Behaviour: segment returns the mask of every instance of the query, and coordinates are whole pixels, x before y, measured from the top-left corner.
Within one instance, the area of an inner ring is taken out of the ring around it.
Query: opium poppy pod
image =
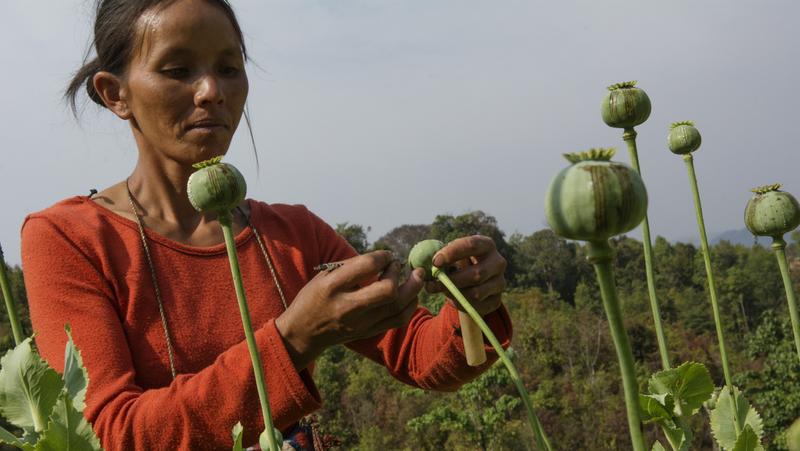
[[[643,90],[635,87],[637,81],[629,81],[631,82],[618,83],[608,87],[608,92],[603,99],[601,105],[601,111],[603,120],[607,125],[617,128],[631,128],[639,125],[643,123],[648,119],[651,112],[651,103],[649,98]]]
[[[682,121],[671,124],[670,132],[668,136],[668,146],[671,152],[680,155],[692,153],[700,147],[702,141],[700,133],[695,127],[694,121]]]
[[[241,173],[232,165],[221,162],[221,156],[192,165],[198,170],[191,175],[188,181],[187,189],[190,202],[196,210],[203,212],[210,212],[220,214],[228,213],[241,203],[245,197],[247,189],[245,180]]]
[[[408,261],[409,266],[413,269],[421,267],[425,270],[427,280],[432,280],[434,279],[432,271],[433,265],[433,258],[438,251],[444,247],[444,243],[438,240],[431,239],[421,241],[414,245],[409,254]]]
[[[636,171],[626,165],[610,160],[616,149],[591,149],[590,151],[564,155],[573,164],[560,172],[551,182],[546,197],[546,217],[553,231],[564,238],[586,241],[603,241],[613,236],[629,231],[641,223],[647,211],[647,195],[644,183]]]
[[[745,223],[749,231],[755,235],[779,238],[792,231],[800,225],[800,206],[796,198],[787,192],[780,191],[781,185],[775,184],[756,188],[751,191],[756,194],[749,200],[745,210]]]

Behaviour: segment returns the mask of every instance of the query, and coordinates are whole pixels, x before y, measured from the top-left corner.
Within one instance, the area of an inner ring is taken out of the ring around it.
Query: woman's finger
[[[370,309],[381,306],[393,303],[398,296],[399,292],[398,280],[401,270],[398,262],[394,261],[383,271],[378,280],[368,285],[351,292],[347,296],[347,308],[354,310]]]
[[[400,299],[407,300],[413,298],[417,298],[424,284],[425,274],[424,269],[418,268],[413,271],[409,277],[398,289],[398,298]]]
[[[412,272],[410,277],[403,284],[398,286],[395,292],[395,296],[391,299],[385,302],[375,303],[373,308],[365,313],[377,321],[375,318],[382,318],[399,314],[405,307],[411,301],[417,302],[418,295],[423,285],[423,269],[417,269]]]
[[[374,251],[345,260],[343,265],[333,270],[324,272],[323,275],[327,280],[330,286],[345,289],[351,289],[371,280],[375,280],[388,265],[395,260],[393,254],[388,251]]]
[[[436,253],[433,260],[433,264],[438,267],[443,267],[455,264],[457,261],[475,257],[479,260],[484,256],[496,250],[495,242],[490,238],[480,235],[471,235],[473,236],[463,237],[452,241]]]
[[[468,288],[482,284],[488,280],[500,275],[504,274],[507,264],[506,259],[496,252],[493,252],[480,261],[476,264],[466,265],[447,275],[455,285],[460,288]]]

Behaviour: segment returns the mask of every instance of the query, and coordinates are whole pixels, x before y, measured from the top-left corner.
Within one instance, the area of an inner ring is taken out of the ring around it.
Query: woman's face
[[[165,8],[148,11],[140,17],[138,24],[139,36],[133,55],[122,81],[120,96],[125,98],[132,124],[146,148],[154,150],[159,156],[183,164],[190,164],[226,153],[242,114],[248,91],[248,82],[239,40],[232,23],[221,9],[204,0],[177,0]]]

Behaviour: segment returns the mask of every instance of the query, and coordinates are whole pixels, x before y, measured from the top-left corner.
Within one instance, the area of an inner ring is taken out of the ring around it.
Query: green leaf
[[[656,395],[646,395],[640,394],[639,398],[642,423],[656,423],[661,427],[670,445],[676,450],[683,450],[688,449],[689,442],[691,441],[691,431],[685,430],[678,424],[679,419],[675,417],[672,411],[672,396],[668,394]]]
[[[74,406],[78,411],[83,412],[85,405],[85,396],[89,380],[87,371],[84,366],[80,352],[75,345],[72,338],[70,325],[66,325],[65,330],[68,336],[68,340],[65,348],[64,369],[63,378],[65,387],[72,400]]]
[[[759,440],[752,428],[747,424],[739,436],[732,451],[755,451],[756,449],[760,449],[760,445]]]
[[[62,391],[53,410],[48,427],[42,434],[40,439],[35,448],[36,451],[95,451],[102,450],[100,443],[91,426],[80,411],[75,408],[70,397],[66,391]]]
[[[659,441],[656,441],[653,445],[651,451],[667,451]]]
[[[33,445],[27,443],[4,428],[0,427],[0,444],[6,444],[20,448],[26,451],[33,451],[34,449]]]
[[[234,443],[232,451],[243,451],[242,441],[243,431],[243,427],[241,422],[237,422],[232,429],[232,436]]]
[[[649,381],[649,388],[652,394],[669,394],[673,397],[675,414],[684,418],[696,413],[711,396],[714,390],[714,384],[707,369],[702,364],[694,362],[687,362],[676,368],[667,370],[654,374]]]
[[[651,395],[639,394],[639,402],[642,416],[641,420],[645,423],[655,423],[662,424],[665,422],[673,423],[671,411],[672,409],[672,401],[670,395]]]
[[[734,421],[732,399],[728,387],[724,387],[721,391],[718,397],[715,409],[711,411],[711,423],[712,433],[720,446],[726,450],[730,450],[734,449],[739,438],[736,433],[736,425]],[[751,407],[743,395],[734,386],[734,391],[736,398],[737,415],[739,430],[742,431],[748,424],[759,441],[763,436],[763,425],[760,416],[755,409]]]
[[[63,382],[60,376],[52,369],[46,363],[31,347],[31,338],[27,338],[20,344],[8,352],[0,361],[0,414],[13,424],[29,432],[42,432],[46,427],[48,418],[63,387]]]
[[[681,451],[688,450],[691,440],[692,435],[690,430],[673,425],[662,425],[662,429],[669,443],[674,450]]]
[[[19,446],[15,444],[19,442],[19,438],[17,437],[9,431],[4,428],[0,426],[0,443],[5,443],[17,446]]]

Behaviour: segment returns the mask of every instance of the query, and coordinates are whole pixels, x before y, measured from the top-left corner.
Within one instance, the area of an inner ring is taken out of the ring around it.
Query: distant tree
[[[407,224],[395,228],[377,240],[374,245],[374,248],[381,248],[388,249],[396,253],[401,260],[406,260],[411,247],[418,242],[431,237],[431,226],[423,224]]]
[[[437,215],[431,227],[431,234],[436,238],[446,242],[468,235],[479,234],[487,236],[495,240],[496,244],[501,244],[505,245],[504,233],[498,228],[496,219],[480,210],[466,213],[458,216],[454,216],[446,214],[441,215]]]
[[[798,250],[800,250],[800,228],[788,234],[785,238],[784,238],[788,244],[786,250],[787,256],[791,258],[798,258]]]
[[[733,267],[739,263],[739,253],[737,250],[737,246],[733,245],[730,241],[722,240],[711,249],[711,258],[716,268],[715,269],[719,271],[725,271]]]
[[[694,245],[680,242],[672,244],[668,242],[665,238],[658,236],[655,241],[654,248],[654,258],[657,263],[655,269],[656,283],[656,287],[690,287],[694,285],[693,276],[695,272],[694,263],[694,258],[697,253],[697,250]]]
[[[362,225],[356,224],[350,224],[347,222],[336,224],[336,232],[341,236],[360,254],[367,252],[369,248],[367,237],[367,233],[371,230],[370,226],[365,229]]]
[[[643,246],[641,242],[623,235],[610,240],[611,247],[614,251],[615,276],[618,289],[628,291],[646,289],[646,281]],[[659,266],[657,260],[654,266]]]
[[[527,236],[515,234],[510,237],[509,244],[513,249],[514,266],[516,271],[512,285],[521,288],[538,287],[544,291],[557,292],[560,298],[570,303],[574,302],[575,291],[579,278],[577,267],[576,245],[558,237],[551,229],[544,229]]]

